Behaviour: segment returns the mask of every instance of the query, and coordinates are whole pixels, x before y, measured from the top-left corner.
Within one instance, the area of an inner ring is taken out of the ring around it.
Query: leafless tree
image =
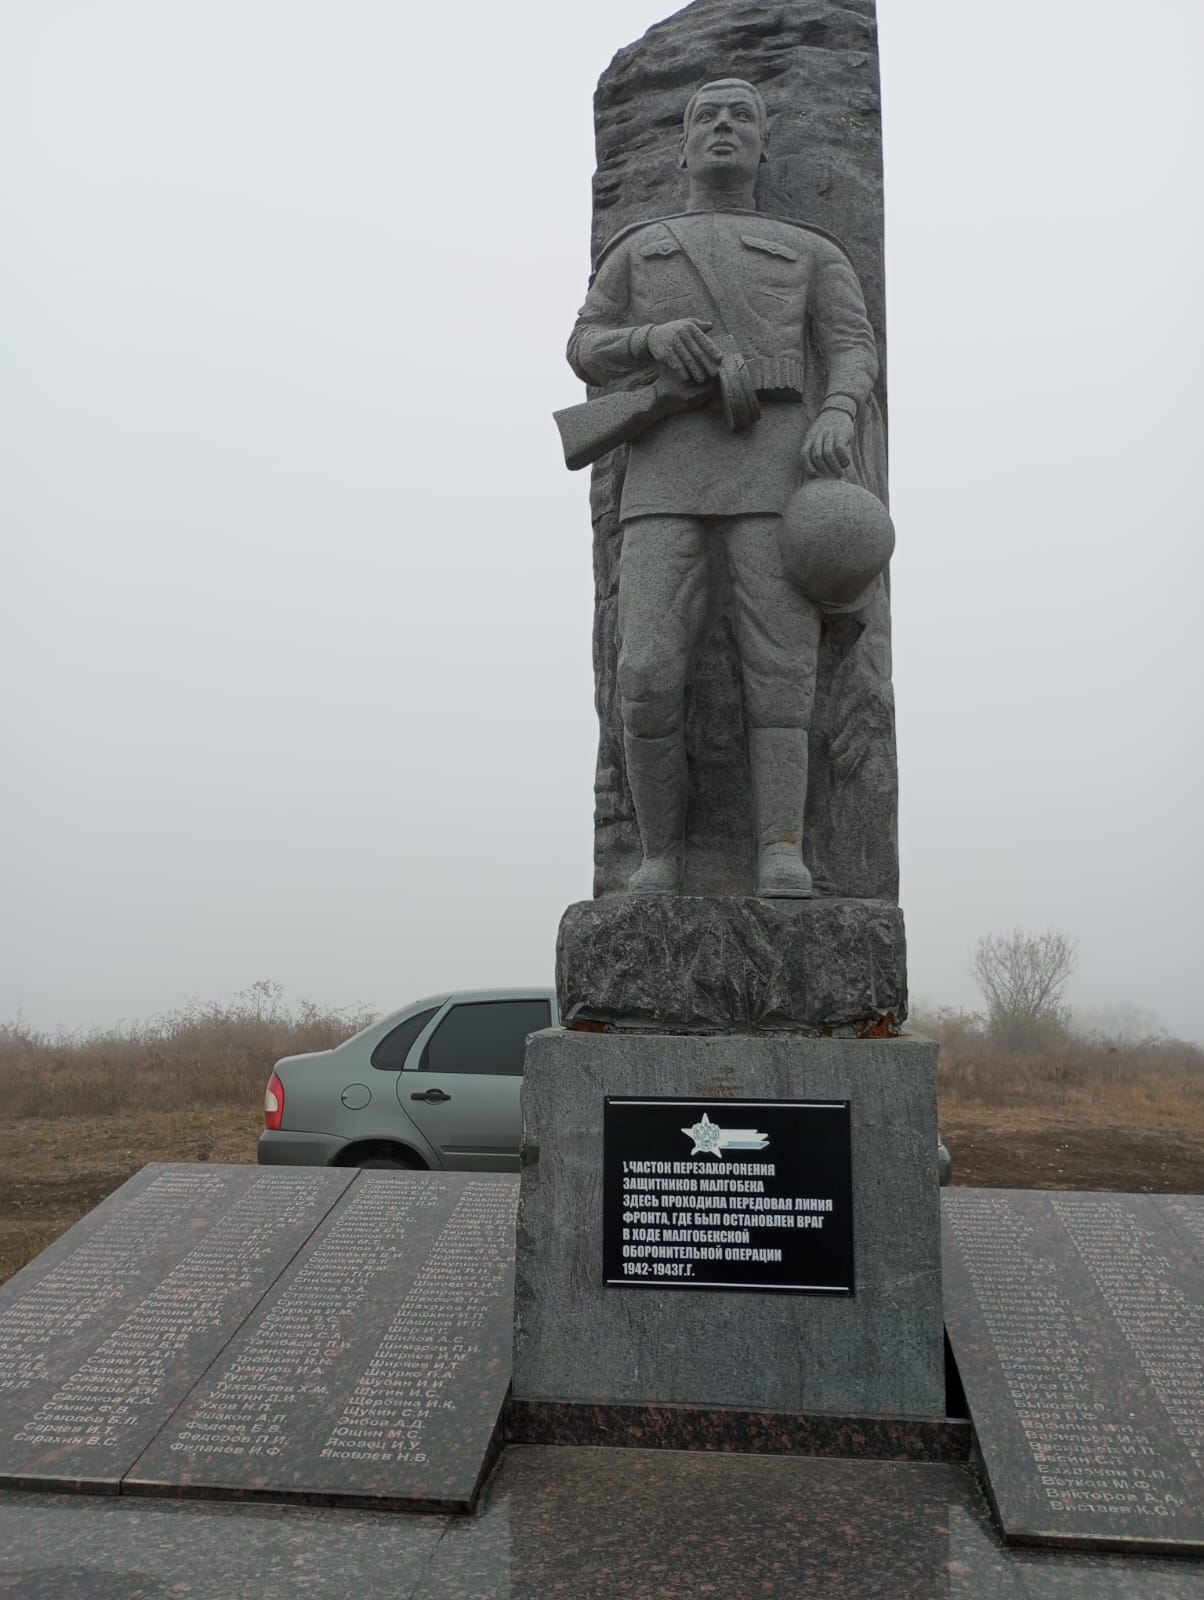
[[[1047,1042],[1066,1027],[1068,1014],[1063,995],[1075,964],[1075,943],[1063,934],[1050,932],[1038,934],[1017,930],[1010,935],[984,934],[977,942],[970,968],[986,1003],[990,1031],[998,1040],[1015,1048],[1035,1047]]]

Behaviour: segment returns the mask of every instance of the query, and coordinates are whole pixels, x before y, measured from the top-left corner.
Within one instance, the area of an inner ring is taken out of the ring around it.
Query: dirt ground
[[[0,1124],[0,1282],[17,1270],[148,1162],[219,1162],[254,1163],[262,1116],[257,1109],[204,1107],[172,1112],[140,1112],[136,1118],[126,1115],[79,1119],[27,1119]]]
[[[0,1126],[0,1281],[18,1269],[149,1161],[254,1163],[261,1120],[258,1111],[242,1107],[201,1107],[82,1119],[25,1119]],[[977,1106],[957,1103],[942,1109],[941,1134],[953,1157],[954,1182],[965,1186],[1195,1193],[1204,1192],[1204,1128],[1137,1125],[1099,1119],[1087,1124],[1082,1111]]]
[[[1148,1193],[1204,1193],[1204,1130],[1095,1123],[1089,1124],[1062,1116],[1008,1109],[990,1114],[946,1113],[941,1117],[941,1135],[953,1158],[953,1183],[973,1187],[1063,1189]]]

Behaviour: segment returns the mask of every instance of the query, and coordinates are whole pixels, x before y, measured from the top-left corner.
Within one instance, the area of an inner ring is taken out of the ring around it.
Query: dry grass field
[[[192,1003],[147,1023],[85,1036],[46,1037],[17,1026],[0,1026],[0,1093],[6,1114],[0,1125],[0,1281],[9,1276],[147,1162],[255,1162],[265,1086],[273,1063],[284,1055],[331,1047],[366,1024],[371,1016],[285,1005],[278,985],[261,981],[226,1005]]]
[[[940,1040],[939,1093],[941,1135],[954,1157],[954,1182],[972,1186],[1116,1191],[1135,1193],[1204,1193],[1204,1049],[1173,1039],[1130,1045],[1065,1037],[1031,1053],[1008,1051],[991,1042],[975,1019],[947,1015],[915,1019],[915,1025]]]
[[[18,1026],[0,1026],[0,1091],[7,1114],[0,1126],[0,1281],[24,1264],[139,1168],[150,1161],[254,1163],[264,1088],[273,1062],[282,1055],[329,1047],[365,1024],[367,1017],[284,1005],[278,987],[261,982],[226,1006],[193,1004],[151,1022],[90,1036],[47,1038]],[[1066,1039],[1024,1056],[995,1047],[971,1018],[945,1015],[916,1022],[941,1039],[941,1132],[954,1157],[955,1182],[984,1186],[1096,1189],[1135,1192],[1204,1192],[1204,1050],[1172,1040],[1128,1047]]]

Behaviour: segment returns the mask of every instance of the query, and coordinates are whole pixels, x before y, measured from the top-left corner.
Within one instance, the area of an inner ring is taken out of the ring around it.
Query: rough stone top
[[[615,895],[570,905],[562,920],[558,939],[556,975],[560,1015],[568,1026],[590,1021],[617,1028],[703,1033],[774,1030],[858,1036],[894,1034],[907,1014],[904,923],[900,908],[884,901],[843,899],[775,900],[746,896]]]

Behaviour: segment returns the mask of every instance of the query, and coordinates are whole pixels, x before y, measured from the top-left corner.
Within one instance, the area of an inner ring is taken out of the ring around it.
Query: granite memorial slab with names
[[[362,1173],[329,1218],[138,1461],[122,1487],[128,1493],[251,1499],[293,1498],[395,1509],[469,1510],[498,1443],[500,1416],[510,1380],[517,1178],[507,1174],[399,1173]]]
[[[1179,1196],[1168,1195],[1156,1197],[1155,1202],[1158,1210],[1172,1228],[1188,1246],[1204,1269],[1204,1196],[1191,1195]]]
[[[143,1169],[0,1289],[0,1486],[117,1492],[122,1477],[356,1176],[344,1171],[155,1164]]]
[[[995,1512],[1008,1543],[1204,1554],[1204,1197],[951,1189],[943,1195],[946,1325],[963,1384]]]

